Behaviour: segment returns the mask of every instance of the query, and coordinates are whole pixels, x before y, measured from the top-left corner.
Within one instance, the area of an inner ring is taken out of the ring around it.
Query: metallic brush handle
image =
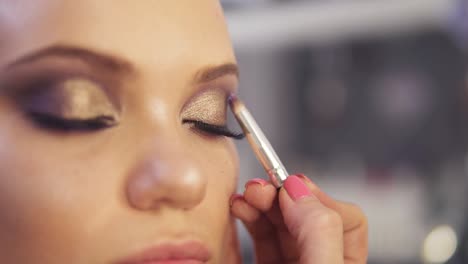
[[[246,107],[235,96],[230,99],[230,104],[234,114],[245,134],[245,135],[257,158],[262,165],[269,176],[273,184],[278,188],[282,186],[283,182],[289,175],[284,166],[266,137]]]

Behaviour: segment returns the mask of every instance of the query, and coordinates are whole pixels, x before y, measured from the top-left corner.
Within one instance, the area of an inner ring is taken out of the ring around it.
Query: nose
[[[162,143],[154,145],[154,150],[145,155],[145,157],[138,162],[135,167],[130,173],[126,187],[128,200],[132,207],[141,210],[154,210],[163,206],[167,206],[178,209],[188,210],[198,205],[204,198],[207,184],[206,179],[203,174],[195,159],[176,146],[178,144]]]

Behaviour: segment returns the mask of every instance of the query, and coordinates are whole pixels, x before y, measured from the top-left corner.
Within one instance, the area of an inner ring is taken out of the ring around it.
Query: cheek
[[[198,209],[199,218],[204,223],[210,223],[199,227],[205,229],[205,234],[210,234],[210,239],[213,243],[213,245],[221,255],[223,251],[223,247],[231,237],[228,234],[231,227],[231,222],[229,206],[229,200],[231,195],[236,191],[238,175],[238,158],[236,150],[232,141],[226,139],[226,144],[218,147],[212,147],[197,156],[204,158],[200,160],[201,167],[205,170],[205,174],[208,179],[208,184],[206,194],[203,202]]]
[[[209,168],[210,172],[207,174],[208,182],[207,194],[218,197],[218,199],[222,198],[222,201],[228,201],[231,195],[236,191],[238,176],[238,170],[239,168],[237,152],[232,141],[229,140],[221,149],[212,148],[204,157],[206,157],[204,161],[204,168]]]
[[[238,155],[235,147],[232,140],[227,140],[225,148],[223,153],[218,155],[214,154],[215,157],[219,157],[219,161],[215,164],[216,166],[216,170],[218,170],[218,177],[215,177],[212,182],[218,185],[225,185],[226,189],[225,194],[228,195],[228,199],[233,192],[235,192],[237,185],[239,165]]]
[[[69,263],[70,257],[74,258],[77,263],[87,257],[83,254],[79,254],[84,248],[92,246],[94,233],[100,226],[106,212],[105,208],[112,208],[112,200],[109,200],[110,194],[115,193],[115,187],[109,182],[100,181],[98,176],[106,171],[104,165],[93,162],[75,158],[71,158],[73,149],[68,152],[63,147],[59,148],[42,138],[32,136],[25,127],[16,126],[10,122],[7,127],[0,125],[0,251],[0,257],[8,256],[12,258],[11,263],[37,263],[38,258],[43,263]],[[97,151],[93,157],[101,155]]]

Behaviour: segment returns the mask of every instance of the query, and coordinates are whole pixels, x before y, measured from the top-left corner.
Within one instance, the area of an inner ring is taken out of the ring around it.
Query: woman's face
[[[226,98],[238,88],[235,61],[219,3],[214,0],[180,1],[168,0],[148,1],[42,0],[0,0],[0,263],[82,263],[86,264],[119,263],[146,258],[206,258],[210,255],[210,263],[227,263],[236,243],[228,207],[230,195],[235,191],[237,172],[237,156],[231,140],[222,135],[226,121]]]

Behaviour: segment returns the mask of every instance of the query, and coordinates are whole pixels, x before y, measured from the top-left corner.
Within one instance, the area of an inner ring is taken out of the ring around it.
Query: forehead
[[[0,65],[9,59],[40,48],[59,43],[85,47],[123,56],[127,59],[143,65],[147,64],[168,67],[177,63],[200,65],[225,63],[235,61],[220,5],[217,0],[142,0],[136,1],[124,0],[120,1],[108,0],[0,0],[0,32],[2,36],[0,43]]]

